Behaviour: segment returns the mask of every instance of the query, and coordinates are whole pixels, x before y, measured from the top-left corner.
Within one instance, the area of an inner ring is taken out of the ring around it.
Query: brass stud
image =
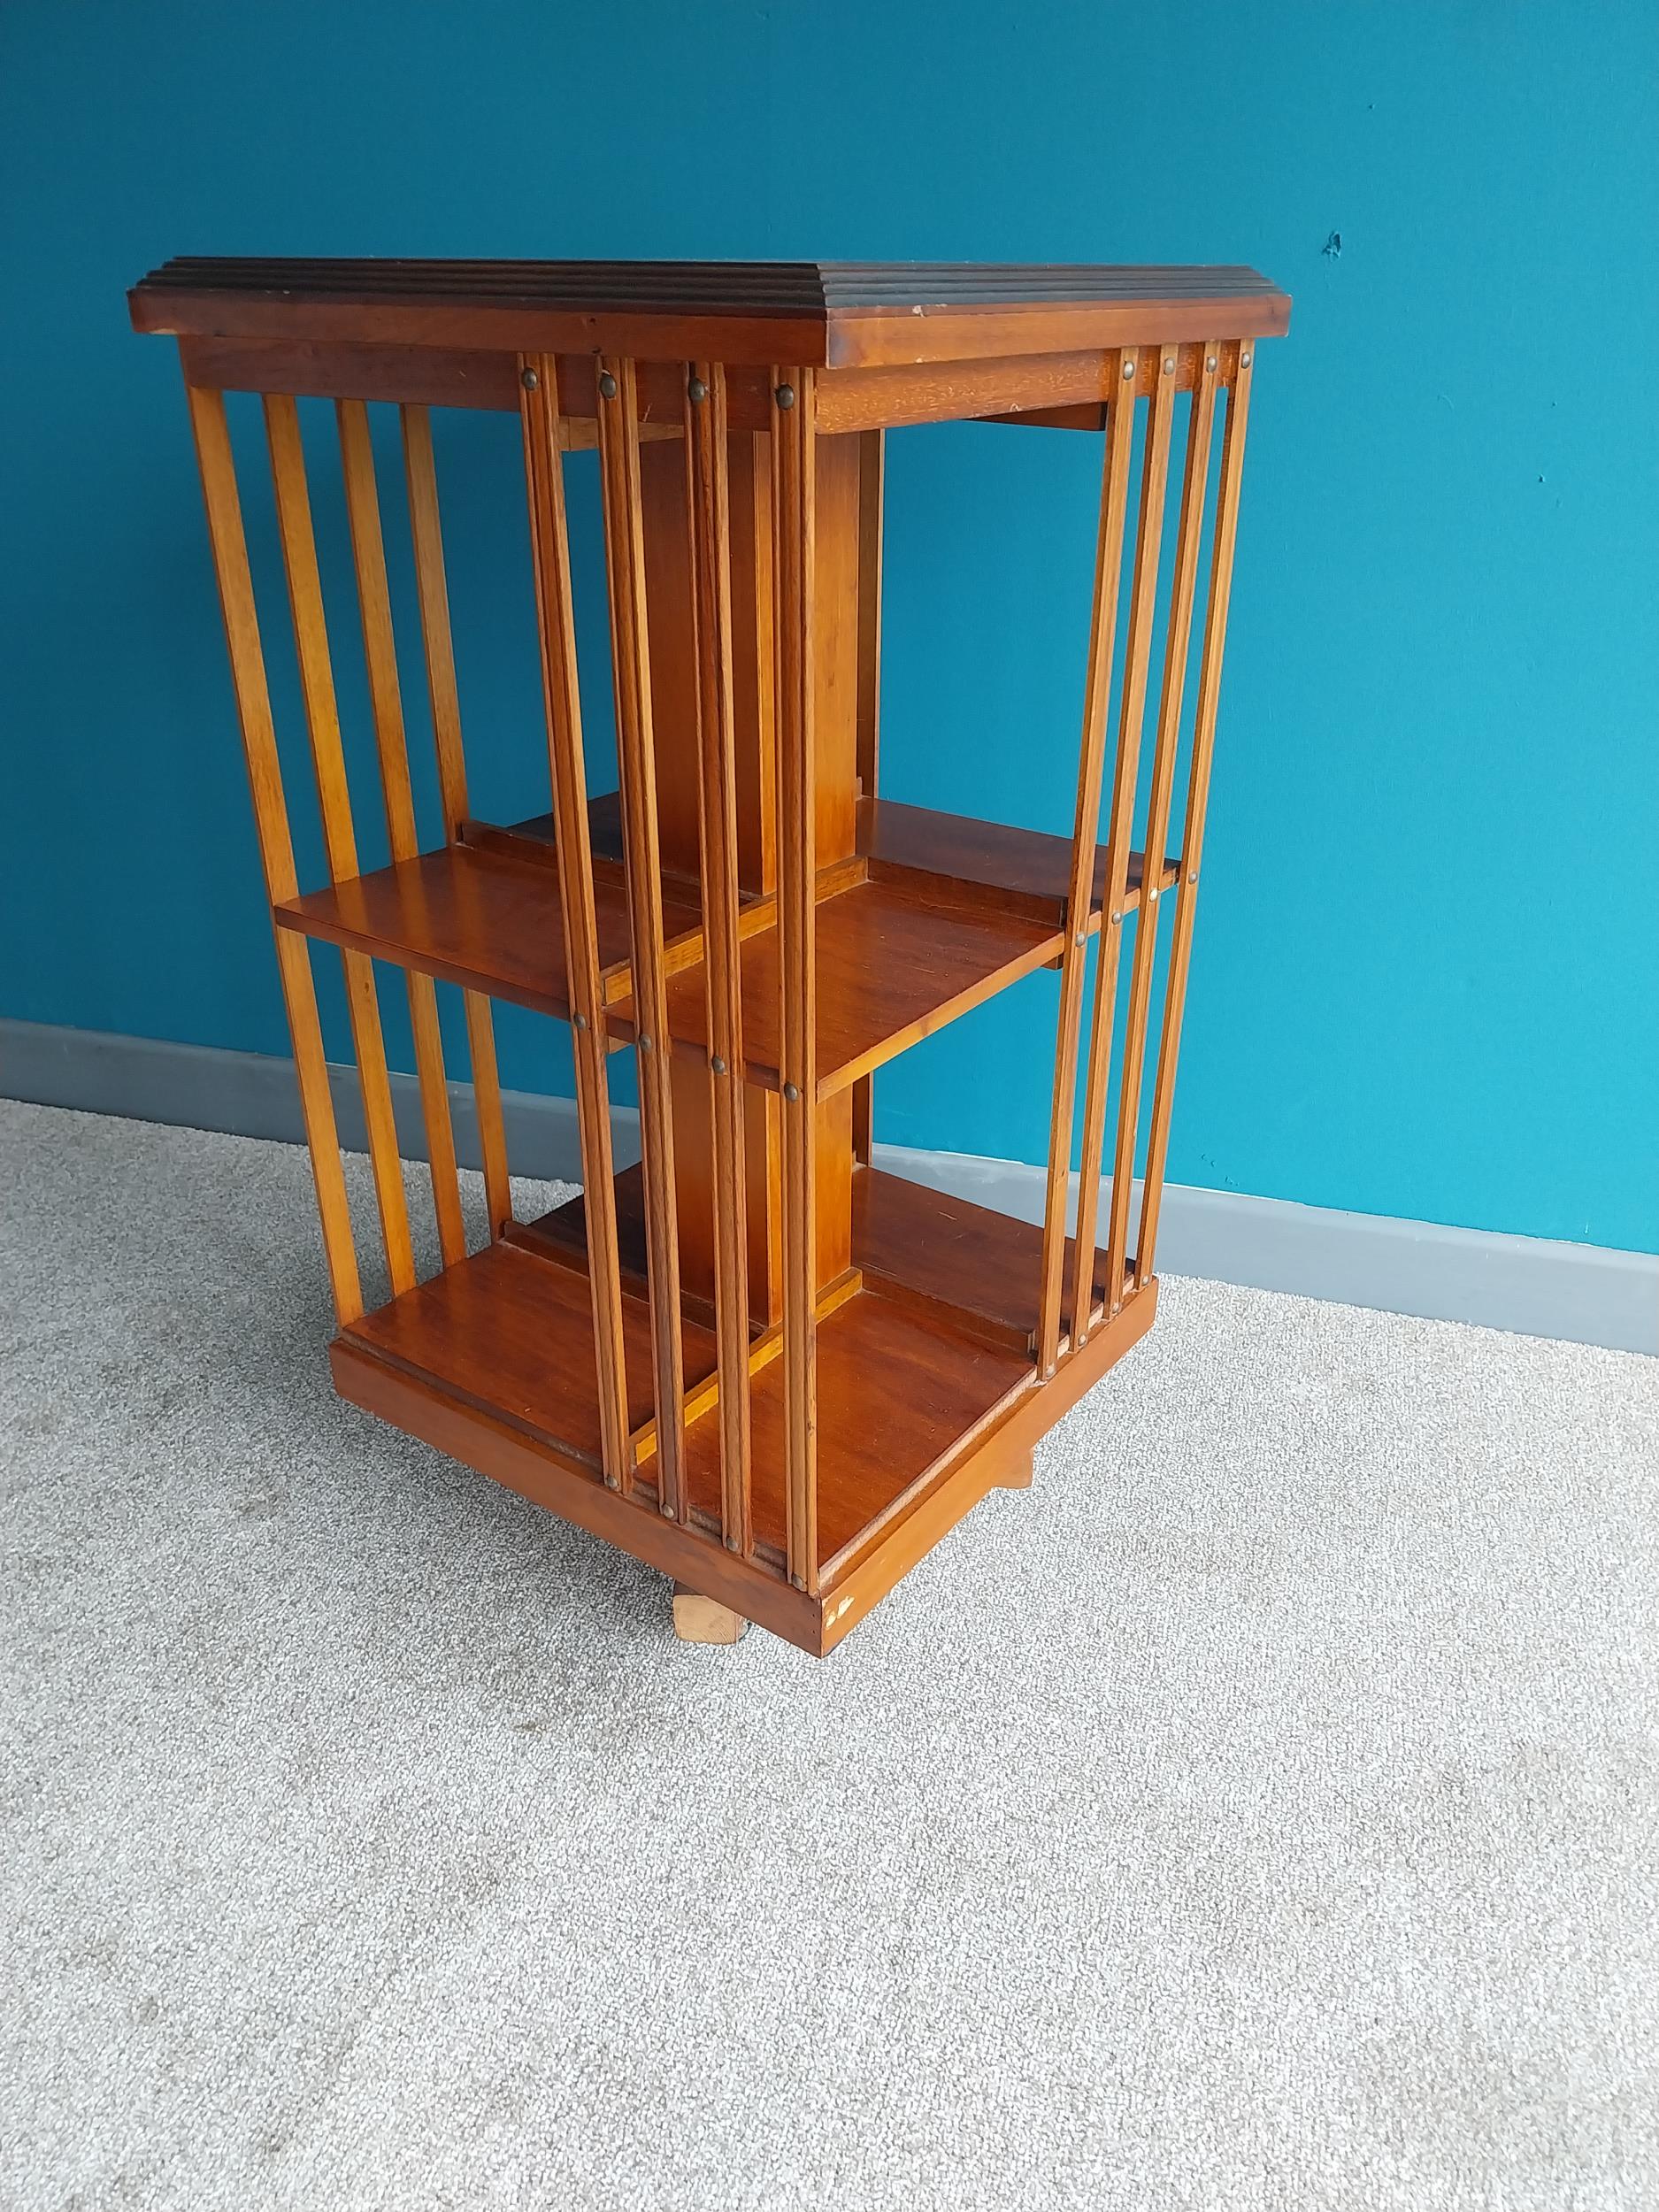
[[[1122,375],[1125,380],[1133,379],[1135,373],[1135,365],[1133,359],[1125,359],[1122,367]]]
[[[783,1087],[783,1096],[786,1101],[792,1103],[798,1102],[800,1096],[799,1088],[792,1083],[786,1083]]]
[[[601,374],[598,380],[598,389],[601,396],[608,400],[617,396],[618,388],[616,378],[608,372]]]
[[[603,1479],[605,1486],[608,1489],[615,1490],[620,1487],[618,1477],[614,1473],[605,1472]]]
[[[1163,372],[1166,374],[1172,373],[1176,365],[1174,358],[1171,357],[1165,357],[1163,361]]]
[[[1247,368],[1251,365],[1253,356],[1249,350],[1240,352],[1240,365]]]
[[[1217,365],[1217,357],[1212,354],[1206,357],[1205,363],[1205,368],[1207,372],[1214,373]]]
[[[780,410],[787,411],[794,406],[795,400],[795,394],[793,387],[786,383],[779,386],[776,389],[775,396],[776,403]]]
[[[1110,914],[1110,919],[1113,925],[1120,925],[1124,918],[1121,911],[1115,911]]]
[[[706,400],[708,394],[708,387],[703,380],[693,376],[688,384],[688,396],[693,403],[701,403]]]
[[[711,1057],[710,1065],[712,1072],[717,1075],[724,1075],[726,1071],[726,1063],[723,1057],[717,1055]]]
[[[581,1011],[576,1011],[572,1018],[573,1027],[579,1031],[586,1031],[588,1025],[588,1018]]]
[[[649,1052],[653,1048],[651,1037],[641,1033],[637,1040],[638,1049],[642,1052]]]
[[[526,368],[521,372],[521,382],[525,389],[534,391],[539,388],[539,374],[534,369]]]
[[[1087,941],[1087,933],[1079,931],[1074,933],[1074,943],[1079,948],[1085,948]]]

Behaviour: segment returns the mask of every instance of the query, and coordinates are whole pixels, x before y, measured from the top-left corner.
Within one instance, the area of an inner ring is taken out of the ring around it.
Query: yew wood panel
[[[866,795],[856,802],[856,857],[866,861],[868,874],[910,880],[916,895],[940,904],[963,900],[983,908],[1004,903],[1060,926],[1064,920],[1071,856],[1071,838]],[[552,816],[545,813],[503,827],[479,823],[466,825],[467,840],[511,853],[514,840],[541,856],[555,842]],[[612,791],[589,801],[590,832],[595,855],[621,860],[619,797]],[[1092,926],[1097,926],[1108,879],[1109,850],[1098,847],[1094,877]],[[1144,856],[1130,853],[1125,911],[1139,902]],[[695,897],[695,886],[664,865],[664,883],[690,903]],[[1179,878],[1179,861],[1166,856],[1159,887],[1173,885]],[[979,893],[1003,894],[1002,899],[979,897]],[[930,885],[913,880],[923,875],[936,879]]]
[[[880,1170],[856,1165],[852,1171],[849,1194],[850,1263],[873,1289],[963,1333],[982,1335],[1017,1352],[1029,1353],[1038,1325],[1041,1233],[1041,1227]],[[580,1195],[507,1233],[515,1241],[579,1271],[587,1266],[583,1203]],[[642,1286],[645,1275],[644,1204],[641,1169],[636,1165],[618,1172],[614,1186],[620,1264],[626,1279]],[[1106,1255],[1096,1257],[1094,1303],[1104,1304]],[[1067,1240],[1064,1280],[1069,1310],[1074,1247]],[[691,1308],[701,1320],[711,1319],[711,1307]]]
[[[861,551],[858,522],[863,455],[860,439],[819,436],[814,441],[813,684],[814,830],[816,866],[820,869],[855,852],[858,782],[861,666]]]
[[[250,341],[188,336],[180,341],[180,355],[188,382],[201,388],[322,396],[511,412],[518,411],[518,375],[513,353],[477,349],[457,351],[407,344],[323,344],[294,340]]]
[[[566,1266],[586,1269],[585,1203],[580,1193],[532,1221],[515,1225],[508,1233],[512,1240]],[[642,1170],[637,1163],[617,1172],[613,1183],[619,1267],[625,1278],[642,1286],[646,1271],[645,1220]]]
[[[934,1324],[867,1291],[819,1317],[816,1332],[818,1511],[818,1551],[820,1564],[838,1554],[1030,1376],[1030,1363],[1021,1356]],[[750,1385],[752,1512],[757,1546],[780,1554],[784,1544],[785,1362],[781,1357],[757,1370]],[[720,1472],[718,1412],[711,1409],[687,1426],[686,1472],[698,1518],[718,1525]]]
[[[342,1339],[599,1471],[600,1433],[591,1310],[586,1274],[548,1261],[511,1240],[495,1243],[349,1326]],[[841,1551],[1031,1374],[1020,1356],[949,1329],[866,1292],[834,1309],[818,1325],[819,1546],[824,1559]],[[753,1520],[758,1548],[781,1558],[784,1541],[783,1361],[775,1358],[751,1379]],[[721,1502],[718,1412],[712,1407],[687,1425],[686,1469],[695,1517],[718,1529]],[[651,1418],[649,1310],[640,1298],[623,1299],[631,1429]],[[687,1320],[681,1332],[688,1386],[704,1381],[717,1363],[713,1333]],[[636,1478],[636,1493],[649,1494],[656,1477],[653,1458]]]
[[[877,798],[864,798],[859,805],[858,851],[870,861],[872,876],[879,878],[884,866],[930,874],[948,881],[1008,894],[1012,903],[1051,915],[1056,927],[1064,921],[1072,852],[1071,839]],[[1097,849],[1093,889],[1093,925],[1097,926],[1105,891],[1110,853],[1103,845]],[[1128,906],[1138,903],[1144,864],[1143,855],[1130,855]],[[1179,862],[1166,858],[1162,882],[1173,883],[1179,873]]]
[[[588,1277],[505,1240],[495,1242],[355,1323],[343,1333],[379,1355],[554,1444],[598,1473],[601,1470],[601,1434],[592,1310]],[[650,1314],[644,1299],[625,1296],[622,1304],[629,1431],[653,1418]],[[717,1363],[714,1335],[694,1320],[681,1317],[681,1346],[687,1384],[702,1383]]]
[[[971,1446],[949,1459],[891,1510],[886,1525],[839,1556],[826,1563],[820,1655],[832,1649],[995,1485],[1028,1487],[1026,1479],[1010,1479],[1022,1460],[1028,1470],[1032,1448],[1149,1328],[1156,1310],[1156,1283],[1138,1293],[1045,1383],[1016,1392],[983,1424]]]
[[[274,912],[278,924],[565,1018],[570,1010],[557,863],[548,859],[528,862],[458,844],[281,902]],[[626,896],[620,881],[595,877],[595,906],[601,965],[610,973],[626,974],[629,939]],[[698,913],[665,899],[676,928],[695,927]]]
[[[603,352],[670,363],[712,359],[732,364],[849,367],[981,361],[1169,341],[1266,336],[1287,326],[1289,299],[1255,271],[1242,267],[819,263],[643,263],[180,257],[150,273],[128,295],[135,329],[191,335],[494,349],[592,357]]]
[[[1060,934],[1052,925],[1015,913],[930,906],[895,886],[872,881],[853,886],[817,902],[817,1059],[818,1096],[824,1098],[1054,956]],[[741,952],[742,1020],[746,1079],[772,1089],[779,1088],[779,933],[770,927],[746,939]],[[700,966],[680,972],[668,985],[670,1025],[677,1048],[707,1052],[704,993]],[[620,999],[608,1018],[618,1034],[632,1034],[632,1004]]]
[[[949,1316],[956,1326],[989,1333],[1025,1354],[1034,1346],[1039,1322],[1042,1228],[872,1167],[859,1167],[852,1176],[852,1255],[870,1286]],[[1105,1305],[1105,1254],[1095,1262],[1094,1304]],[[1075,1261],[1074,1244],[1068,1239],[1065,1250],[1067,1310]]]

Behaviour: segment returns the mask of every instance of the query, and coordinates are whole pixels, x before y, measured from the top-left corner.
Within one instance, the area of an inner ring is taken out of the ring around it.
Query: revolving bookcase
[[[1286,297],[1248,269],[187,259],[165,264],[130,295],[134,327],[179,337],[338,1325],[330,1358],[342,1395],[674,1577],[681,1634],[717,1641],[751,1620],[825,1654],[992,1487],[1029,1484],[1033,1445],[1146,1330],[1202,842],[1255,344],[1287,326]],[[881,797],[877,775],[884,434],[949,419],[1098,434],[1103,478],[1071,837],[941,813]],[[494,824],[471,813],[440,522],[433,409],[515,412],[522,430],[551,811]],[[872,1158],[872,1071],[1042,966],[1060,972],[1055,1064],[1031,1071],[1051,1105],[1044,1220],[1031,1225],[901,1179]],[[326,866],[322,882],[299,882],[225,399],[260,394]],[[300,399],[334,402],[388,865],[361,868],[300,425]],[[515,1219],[491,1010],[499,997],[571,1025],[582,1193],[540,1219]],[[597,447],[619,790],[590,795],[584,766],[565,480],[567,454]],[[419,826],[369,409],[396,407],[441,822]],[[318,942],[340,948],[390,1298],[365,1311],[311,964]],[[418,1280],[374,963],[404,971],[440,1267]],[[488,1234],[469,1250],[437,986],[462,993]],[[616,1168],[608,1059],[634,1051],[641,1160]]]

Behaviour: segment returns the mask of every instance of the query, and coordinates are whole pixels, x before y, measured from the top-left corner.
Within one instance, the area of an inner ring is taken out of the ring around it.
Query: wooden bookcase
[[[180,340],[338,1322],[332,1370],[342,1395],[673,1576],[680,1632],[710,1640],[753,1619],[817,1655],[830,1650],[990,1487],[1029,1483],[1033,1444],[1150,1325],[1158,1215],[1202,841],[1255,344],[1287,326],[1288,300],[1242,268],[195,260],[171,261],[131,293],[134,326]],[[883,437],[889,428],[960,419],[1062,427],[1102,437],[1102,489],[1072,835],[1041,834],[884,800],[877,778]],[[522,427],[550,774],[550,811],[514,824],[478,821],[469,808],[429,411],[511,411]],[[1033,1227],[884,1172],[871,1158],[872,1072],[918,1040],[1045,965],[1060,972],[1045,1222]],[[223,395],[261,394],[327,878],[298,881]],[[390,864],[360,871],[296,400],[334,401]],[[572,1025],[583,1194],[540,1220],[514,1219],[490,1008],[499,997]],[[619,793],[588,793],[577,680],[563,457],[595,445],[603,494]],[[397,406],[442,821],[424,841],[417,823],[368,414]],[[392,1297],[365,1310],[311,972],[316,943],[340,947]],[[416,1279],[374,963],[404,972],[442,1267]],[[436,984],[463,992],[490,1236],[467,1249]],[[634,1050],[642,1161],[615,1171],[608,1058]],[[1067,1235],[1073,1152],[1082,1163],[1074,1234]]]

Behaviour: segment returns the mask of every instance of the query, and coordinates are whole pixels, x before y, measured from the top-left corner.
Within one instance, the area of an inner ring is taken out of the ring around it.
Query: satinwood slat
[[[712,1087],[713,1222],[720,1387],[719,1412],[723,1538],[728,1548],[749,1556],[753,1544],[749,1460],[748,1221],[739,923],[739,840],[736,798],[727,423],[724,365],[706,361],[690,365],[686,403],[688,500],[699,686],[700,833],[708,1023]]]
[[[1077,1351],[1087,1332],[1091,1314],[1076,1304],[1084,1275],[1093,1286],[1101,1164],[1103,1153],[1110,1056],[1123,931],[1129,909],[1125,890],[1156,613],[1172,414],[1176,396],[1173,377],[1163,369],[1164,353],[1151,351],[1142,357],[1151,385],[1141,466],[1141,492],[1107,842],[1108,857],[1105,913],[1099,943],[1087,1062],[1083,1138],[1075,1234],[1079,1250],[1087,1254],[1090,1263],[1074,1281],[1071,1347]],[[1137,926],[1152,909],[1144,880]],[[1114,1310],[1120,1292],[1110,1277],[1106,1307]]]
[[[390,851],[395,861],[415,857],[419,843],[367,408],[358,400],[342,400],[337,413],[349,526],[357,580],[371,702]],[[429,975],[410,969],[405,979],[441,1256],[447,1266],[465,1255],[466,1240],[434,984]]]
[[[682,1480],[684,1394],[680,1348],[680,1259],[676,1228],[672,1100],[667,1070],[672,1045],[663,963],[664,933],[635,376],[633,360],[613,356],[600,360],[599,447],[604,515],[614,695],[630,926],[641,1147],[646,1181],[660,1503],[664,1513],[684,1521],[690,1511]]]
[[[1121,920],[1102,932],[1091,1027],[1076,1235],[1080,1245],[1094,1252],[1109,1088],[1110,1064],[1124,924]],[[1126,719],[1120,729],[1108,838],[1107,912],[1126,918],[1133,904],[1127,894],[1133,856],[1126,852],[1134,808],[1141,734],[1141,710],[1138,705],[1132,723]],[[1133,682],[1144,696],[1156,576],[1148,596],[1138,557],[1126,687]],[[1155,435],[1166,445],[1175,390],[1170,348],[1148,357],[1156,379],[1151,402],[1155,423],[1148,430],[1148,454]],[[1206,441],[1213,404],[1217,364],[1211,359],[1207,368],[1198,364]],[[1150,943],[1156,889],[1141,901],[1137,926]],[[1187,485],[1182,505],[1182,552],[1192,550],[1186,532],[1190,506],[1193,443],[1189,436]],[[1071,1323],[1073,1341],[1079,1343],[1091,1325],[1092,1312],[1073,1304]],[[1155,526],[1161,535],[1164,487],[1159,484],[1156,517],[1149,514],[1143,499],[1141,527]],[[1114,1311],[1122,1299],[1122,1285],[1109,1271],[1104,1311]],[[1167,821],[1167,805],[1160,814],[1155,804],[1152,816],[1160,839]],[[1197,483],[1202,518],[1202,472]],[[1156,572],[1156,543],[1150,554]]]
[[[544,354],[520,360],[520,389],[535,597],[559,863],[555,872],[562,924],[562,959],[570,1013],[584,1189],[591,1199],[585,1210],[603,1480],[626,1497],[633,1489],[621,1287],[618,1257],[603,989],[588,816],[555,362]],[[541,872],[526,864],[517,870],[527,885]]]
[[[400,411],[415,574],[446,844],[455,842],[468,815],[468,795],[430,416],[426,406],[404,405]],[[500,1236],[513,1217],[505,1133],[490,1006],[486,995],[466,990],[464,1001],[486,1204],[492,1236]],[[511,386],[517,404],[517,378]]]
[[[1148,839],[1150,849],[1162,850],[1168,829],[1210,464],[1215,400],[1217,356],[1211,351],[1191,403],[1173,569],[1166,618],[1165,650],[1148,806]],[[1126,1245],[1141,1094],[1156,939],[1156,904],[1149,892],[1138,917],[1125,1029],[1108,1239],[1108,1279],[1115,1313],[1126,1295]],[[1085,1242],[1079,1217],[1079,1244]],[[1093,1249],[1092,1221],[1087,1244]]]
[[[1129,464],[1141,356],[1126,349],[1115,369],[1103,467],[1073,835],[1065,910],[1065,928],[1045,1196],[1040,1365],[1044,1376],[1052,1374],[1059,1355],[1063,1270],[1076,1082],[1087,941],[1093,915],[1107,710],[1110,690]],[[1112,933],[1102,930],[1098,957],[1103,969]],[[1087,1297],[1093,1279],[1086,1271],[1079,1284]]]
[[[774,414],[772,430],[775,673],[779,796],[777,975],[782,1202],[783,1448],[788,1504],[787,1562],[791,1582],[814,1594],[818,1580],[817,1371],[817,1237],[814,1149],[817,1118],[817,936],[815,906],[818,798],[815,753],[814,580],[816,526],[812,375],[805,367],[773,370]]]
[[[1138,1281],[1151,1279],[1165,1169],[1172,1102],[1215,741],[1253,362],[1251,348],[1244,348],[1226,410],[1213,533],[1210,575],[1202,646],[1182,854],[1145,1173],[1135,1270]]]
[[[268,396],[264,403],[279,525],[328,869],[334,882],[352,878],[357,873],[356,846],[297,411],[291,396]],[[373,966],[362,952],[342,950],[347,997],[387,1263],[394,1294],[413,1286],[415,1273],[396,1128]]]
[[[222,394],[188,385],[187,388],[266,888],[272,906],[296,895],[297,881],[234,469]],[[326,1259],[337,1317],[342,1326],[362,1313],[362,1293],[309,951],[303,943],[279,930],[275,932],[280,975],[294,1049],[303,1115],[322,1227]]]

